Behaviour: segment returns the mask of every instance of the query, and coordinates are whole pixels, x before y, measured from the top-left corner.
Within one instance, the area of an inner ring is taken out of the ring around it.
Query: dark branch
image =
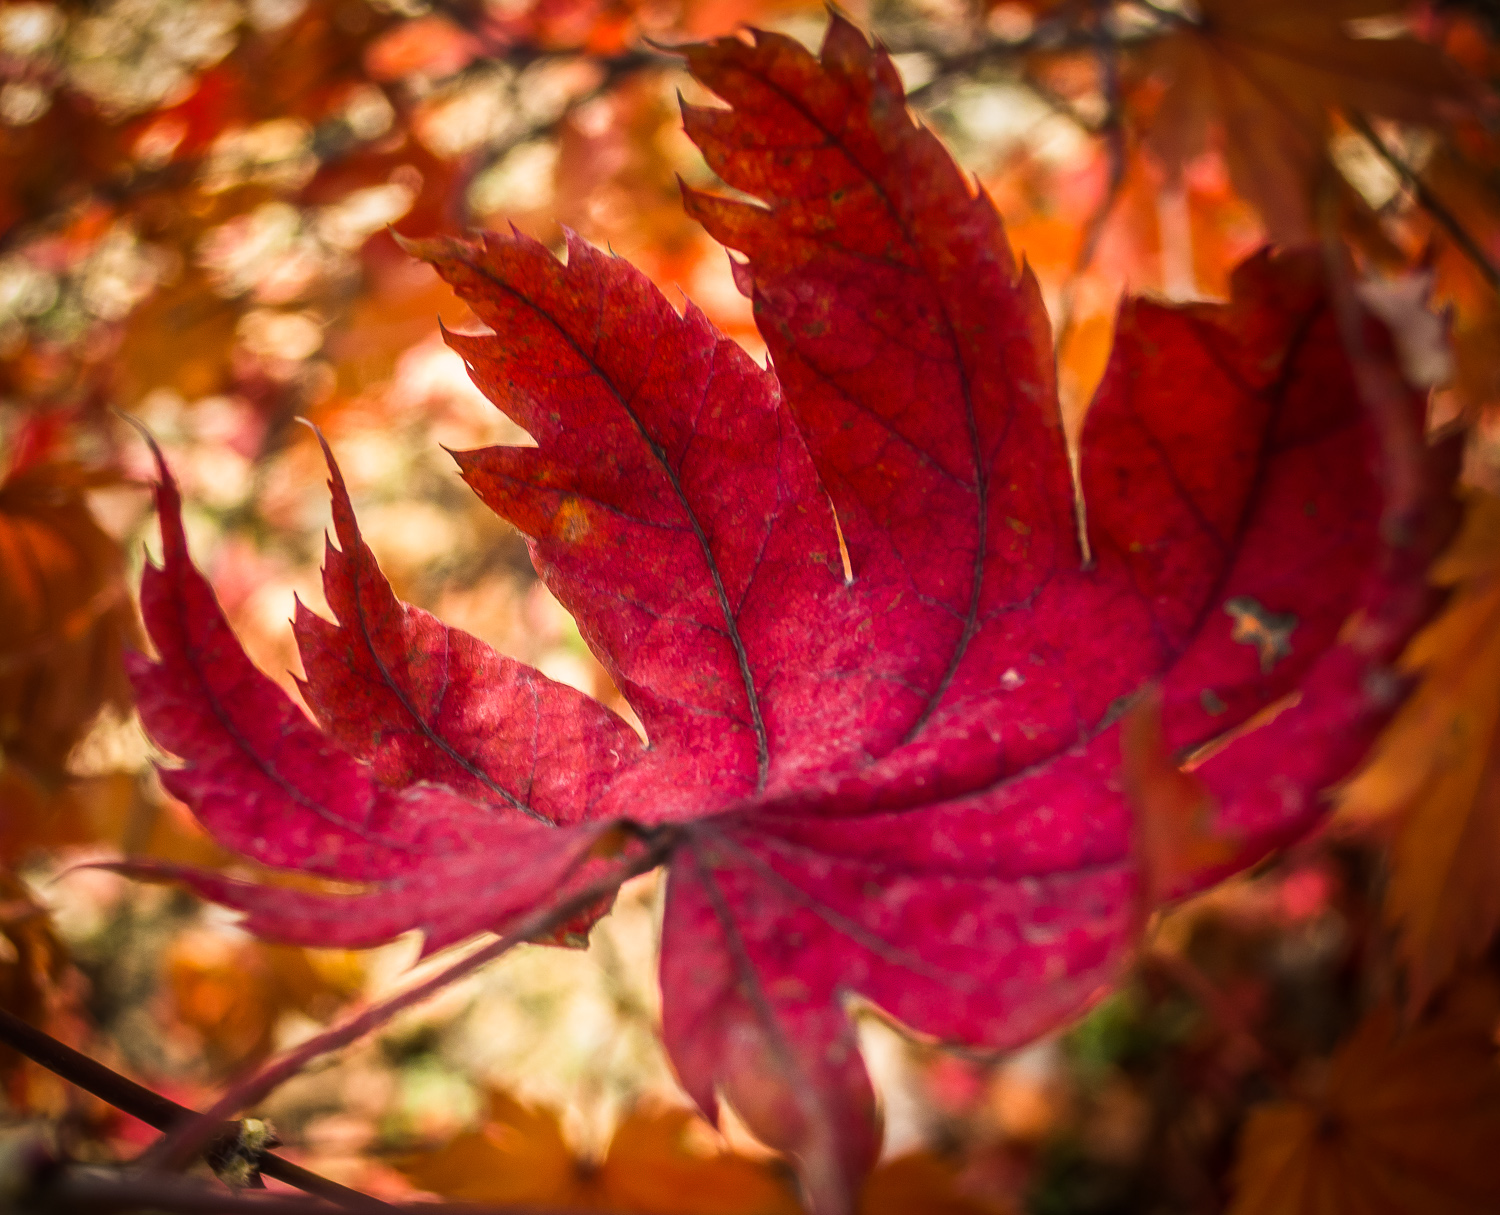
[[[1096,137],[1105,133],[1102,121],[1089,118],[1071,101],[1054,90],[1037,76],[1031,69],[1027,68],[1021,73],[1020,82],[1056,113],[1066,118],[1087,134]]]
[[[1356,130],[1411,191],[1419,203],[1443,228],[1454,243],[1481,274],[1492,289],[1500,291],[1500,271],[1489,258],[1483,247],[1442,200],[1438,198],[1418,173],[1399,156],[1382,138],[1363,113],[1350,113],[1349,119]]]
[[[148,1089],[55,1039],[0,1008],[0,1041],[58,1076],[158,1130],[166,1133],[199,1117],[196,1112]],[[257,1159],[261,1174],[353,1210],[386,1210],[386,1205],[268,1152]],[[231,1153],[240,1136],[237,1124],[224,1123],[213,1129],[207,1149],[208,1157]]]
[[[247,1215],[256,1211],[273,1215],[336,1215],[337,1210],[316,1197],[258,1192],[253,1195],[213,1189],[194,1179],[160,1174],[120,1173],[75,1167],[55,1171],[9,1208],[21,1215],[126,1215],[137,1212],[170,1215]],[[412,1215],[541,1215],[541,1209],[533,1206],[412,1202],[390,1204],[360,1195],[363,1206],[354,1209],[387,1215],[394,1211]],[[548,1215],[585,1215],[576,1209],[547,1207]]]
[[[1078,22],[1070,6],[1063,6],[1057,13],[1039,21],[1031,31],[1020,39],[989,37],[974,45],[959,49],[938,45],[918,37],[903,38],[897,34],[883,40],[895,54],[921,53],[935,65],[932,78],[908,92],[908,102],[924,105],[947,85],[960,78],[975,75],[988,68],[1011,67],[1035,52],[1097,51],[1102,44],[1117,52],[1153,42],[1183,23],[1182,17],[1147,5],[1148,9],[1160,22],[1121,33],[1105,27],[1104,22]]]

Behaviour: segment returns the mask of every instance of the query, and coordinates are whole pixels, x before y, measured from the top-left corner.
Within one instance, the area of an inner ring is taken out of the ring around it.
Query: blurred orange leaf
[[[482,50],[479,41],[472,35],[440,16],[425,16],[396,26],[372,42],[365,52],[365,67],[371,79],[384,82],[392,81],[417,72],[434,79],[446,77],[466,66]]]
[[[1487,270],[1476,265],[1473,256],[1459,247],[1446,231],[1437,229],[1437,252],[1433,260],[1435,297],[1452,306],[1451,339],[1455,368],[1453,387],[1462,405],[1470,412],[1500,406],[1500,300]],[[1500,148],[1485,132],[1485,138],[1470,140],[1468,151],[1482,155],[1483,164],[1453,148],[1439,147],[1422,171],[1422,182],[1492,265],[1500,254]]]
[[[541,1209],[604,1210],[642,1215],[802,1215],[790,1170],[772,1160],[753,1159],[727,1150],[716,1131],[691,1109],[636,1109],[619,1125],[602,1164],[580,1160],[568,1146],[556,1113],[520,1103],[504,1093],[491,1092],[488,1120],[481,1129],[460,1135],[436,1151],[397,1162],[402,1173],[417,1186],[454,1200],[531,1205]],[[883,1163],[867,1179],[858,1208],[860,1215],[1005,1215],[1005,1208],[961,1192],[955,1167],[929,1153],[914,1153]]]
[[[860,1215],[1005,1215],[1007,1208],[962,1192],[959,1186],[956,1170],[947,1162],[929,1153],[919,1152],[895,1158],[879,1165],[865,1184],[858,1210]]]
[[[1403,1032],[1397,1008],[1383,1004],[1367,1017],[1333,1057],[1320,1081],[1306,1095],[1265,1104],[1251,1112],[1240,1141],[1232,1215],[1472,1215],[1500,1210],[1500,1172],[1495,1169],[1495,1145],[1500,1142],[1500,1069],[1496,1066],[1494,1028],[1500,1013],[1500,988],[1486,975],[1457,987],[1432,1020]]]
[[[19,764],[7,764],[0,773],[0,863],[15,864],[34,852],[102,842],[117,842],[122,838],[136,799],[136,782],[132,774],[117,773],[81,781],[69,780],[61,784],[42,780]]]
[[[224,391],[232,381],[231,355],[241,308],[213,292],[203,271],[195,269],[185,274],[179,281],[146,301],[127,321],[116,369],[116,385],[120,400],[129,406],[155,388],[167,387],[189,400]]]
[[[503,1093],[492,1093],[488,1120],[480,1130],[462,1134],[437,1151],[400,1162],[398,1167],[416,1186],[458,1200],[666,1215],[793,1215],[801,1210],[788,1171],[768,1163],[733,1154],[722,1147],[715,1131],[687,1109],[636,1110],[619,1126],[604,1160],[596,1165],[577,1159],[567,1144],[556,1114],[521,1104]]]
[[[197,929],[174,937],[165,957],[166,984],[177,1021],[197,1032],[210,1052],[227,1066],[240,1066],[264,1056],[272,1048],[279,1018],[289,1010],[324,1019],[357,991],[362,974],[358,965],[342,968],[314,965],[306,950],[288,946],[274,946]]]
[[[44,779],[59,774],[67,754],[105,704],[127,708],[131,697],[120,660],[121,645],[139,642],[134,610],[124,590],[122,560],[116,543],[97,525],[86,504],[84,490],[98,479],[67,463],[40,463],[11,474],[0,486],[0,620],[5,622],[0,635],[0,748],[5,762],[22,764]]]
[[[1341,812],[1346,820],[1389,823],[1395,828],[1384,914],[1396,931],[1412,1009],[1419,1010],[1456,969],[1482,955],[1500,928],[1500,499],[1476,494],[1470,501],[1465,526],[1449,552],[1433,569],[1434,581],[1456,589],[1444,613],[1413,642],[1402,661],[1424,680],[1383,736],[1370,766],[1345,790]]]
[[[1342,109],[1428,124],[1471,99],[1468,86],[1439,49],[1409,37],[1359,37],[1350,29],[1351,20],[1401,17],[1408,6],[1395,0],[1329,0],[1314,5],[1298,0],[1198,0],[1199,20],[1182,23],[1145,53],[1145,69],[1163,88],[1145,136],[1148,147],[1175,177],[1185,163],[1220,144],[1236,189],[1259,209],[1273,240],[1290,243],[1309,239],[1316,234],[1312,210],[1313,189],[1328,169],[1329,112]]]
[[[91,845],[101,845],[128,855],[220,869],[233,858],[203,831],[180,803],[159,800],[151,784],[132,771],[115,771],[80,777],[71,775],[60,782],[43,780],[20,765],[10,764],[0,770],[0,864],[14,865],[34,854]]]
[[[0,865],[0,1008],[42,1029],[72,1037],[57,1022],[69,1013],[78,978],[46,914],[9,870]],[[59,1083],[48,1074],[28,1066],[17,1052],[0,1044],[0,1090],[13,1109],[33,1109],[42,1093],[51,1090],[55,1096]]]

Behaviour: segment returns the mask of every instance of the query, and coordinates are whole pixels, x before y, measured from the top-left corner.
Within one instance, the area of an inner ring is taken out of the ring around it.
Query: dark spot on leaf
[[[1232,639],[1237,642],[1254,646],[1259,654],[1261,674],[1269,674],[1278,661],[1291,655],[1290,637],[1299,620],[1294,614],[1271,612],[1252,596],[1235,596],[1224,603],[1223,610],[1232,620]]]

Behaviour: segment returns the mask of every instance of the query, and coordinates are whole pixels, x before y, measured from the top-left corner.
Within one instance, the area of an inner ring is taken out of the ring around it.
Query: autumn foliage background
[[[322,455],[298,416],[316,422],[337,452],[368,541],[401,598],[629,714],[567,614],[534,575],[522,539],[457,480],[445,451],[523,438],[474,388],[437,329],[474,327],[466,306],[394,240],[510,223],[556,247],[564,225],[628,258],[673,296],[682,291],[759,358],[765,350],[723,251],[683,212],[679,186],[715,182],[682,126],[676,94],[707,100],[665,48],[755,24],[818,43],[827,14],[798,0],[450,0],[116,0],[98,5],[0,4],[0,1006],[187,1105],[204,1107],[233,1075],[400,981],[418,952],[410,940],[359,954],[263,945],[187,895],[78,864],[123,857],[231,865],[157,782],[119,655],[143,644],[133,597],[152,525],[149,455],[120,410],[157,435],[182,485],[192,549],[254,661],[296,696],[293,597],[326,614],[318,568],[328,511]],[[1064,413],[1074,434],[1105,364],[1122,290],[1180,300],[1226,296],[1231,268],[1263,244],[1310,245],[1357,276],[1368,308],[1392,321],[1407,378],[1431,390],[1431,431],[1465,428],[1463,529],[1431,576],[1450,596],[1403,661],[1417,688],[1318,837],[1156,918],[1124,986],[1076,1025],[1001,1059],[912,1041],[870,1014],[860,1034],[886,1110],[886,1157],[862,1198],[866,1212],[1492,1211],[1500,1208],[1500,1084],[1493,940],[1500,927],[1500,491],[1500,124],[1496,14],[1490,5],[1204,0],[1196,4],[895,0],[849,10],[892,49],[915,108],[993,195],[1015,250],[1038,272],[1053,322]],[[640,1212],[797,1211],[792,1173],[730,1118],[717,1131],[692,1114],[657,1041],[654,958],[657,878],[633,880],[583,952],[529,946],[279,1089],[264,1106],[291,1157],[370,1194]],[[131,1157],[152,1139],[150,1129],[0,1046],[5,1101],[0,1186],[22,1173],[25,1142],[92,1163]],[[1157,839],[1162,865],[1211,860],[1216,843],[1177,821]]]

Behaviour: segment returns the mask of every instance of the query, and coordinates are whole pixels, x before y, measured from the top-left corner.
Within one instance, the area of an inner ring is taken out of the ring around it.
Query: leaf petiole
[[[549,934],[600,900],[613,895],[626,881],[655,869],[673,853],[681,834],[670,826],[637,831],[647,845],[644,852],[609,876],[592,883],[567,898],[524,917],[513,928],[490,943],[456,961],[429,978],[369,1007],[275,1058],[230,1087],[211,1108],[189,1122],[174,1126],[146,1153],[157,1167],[170,1171],[181,1170],[210,1144],[220,1124],[241,1109],[252,1107],[318,1057],[352,1043],[447,986],[523,943]]]

